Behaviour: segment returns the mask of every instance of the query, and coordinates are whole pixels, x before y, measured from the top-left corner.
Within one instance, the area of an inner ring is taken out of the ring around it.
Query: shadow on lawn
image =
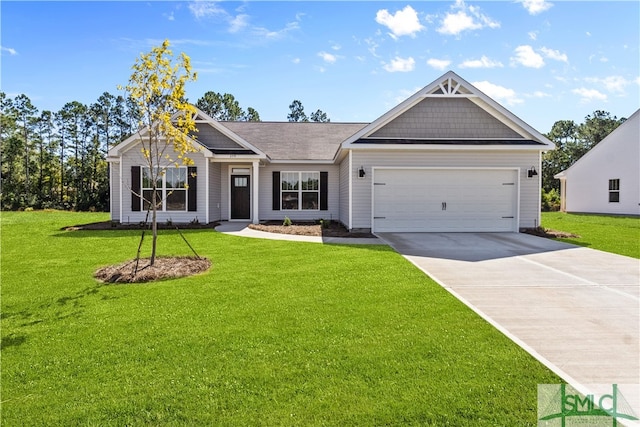
[[[12,312],[4,309],[1,316],[2,320],[6,320],[10,319],[13,324],[11,328],[16,329],[24,328],[47,322],[64,320],[70,318],[79,318],[84,311],[84,305],[81,301],[87,297],[98,294],[102,284],[97,284],[94,286],[88,287],[71,295],[62,297],[39,305],[35,313],[30,311],[25,310]],[[2,347],[5,347],[21,345],[26,339],[26,335],[12,333],[2,338]],[[114,299],[112,297],[104,297],[103,295],[102,300]]]
[[[16,347],[21,345],[26,342],[27,338],[26,335],[22,335],[10,333],[9,335],[2,337],[0,345],[0,350],[5,350],[10,347]]]
[[[93,238],[97,237],[102,238],[113,238],[124,237],[139,236],[143,229],[135,227],[137,228],[125,229],[101,230],[61,230],[51,235],[52,237],[73,238]],[[188,235],[199,233],[211,233],[216,231],[211,228],[201,229],[179,229],[183,234]],[[177,229],[158,229],[158,234],[161,235],[177,234]],[[146,230],[147,235],[150,235],[151,230]]]

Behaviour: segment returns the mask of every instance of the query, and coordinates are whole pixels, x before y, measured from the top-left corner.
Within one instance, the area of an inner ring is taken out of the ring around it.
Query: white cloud
[[[376,22],[387,27],[391,31],[390,36],[395,39],[401,36],[407,35],[413,37],[425,27],[421,25],[417,13],[411,6],[407,5],[404,9],[398,11],[394,14],[389,13],[388,9],[382,9],[377,12],[376,17]]]
[[[18,54],[16,50],[15,49],[2,46],[0,46],[0,51],[4,51],[9,53],[9,55],[16,55]]]
[[[573,93],[581,97],[581,102],[586,103],[593,101],[598,101],[607,102],[607,95],[602,93],[597,90],[593,89],[588,89],[583,87],[576,89],[572,90],[572,94]]]
[[[236,33],[241,31],[245,29],[249,24],[249,16],[245,14],[240,14],[235,17],[230,19],[229,25],[230,23],[229,32],[232,33]]]
[[[167,14],[168,13],[163,13],[163,16],[167,18],[167,20],[171,21],[175,21],[175,18],[174,13],[172,10],[171,13]]]
[[[534,51],[532,47],[528,45],[520,45],[515,50],[515,56],[511,58],[511,62],[513,66],[519,64],[526,67],[535,68],[540,68],[544,66],[544,60],[542,56]]]
[[[552,96],[552,95],[542,91],[536,91],[531,94],[527,95],[526,96],[534,98],[547,98]]]
[[[522,0],[521,2],[524,7],[531,15],[535,15],[545,11],[551,8],[553,4],[545,0]]]
[[[497,85],[494,84],[487,81],[473,82],[472,85],[474,86],[487,95],[495,100],[507,103],[509,105],[514,105],[519,104],[524,101],[518,97],[514,90]]]
[[[285,27],[279,30],[270,30],[266,28],[262,27],[254,27],[252,31],[255,36],[274,40],[283,38],[285,36],[290,32],[300,29],[299,21],[294,21],[286,24]]]
[[[540,50],[546,58],[547,58],[563,62],[568,63],[568,58],[566,54],[556,50],[544,47],[543,46]]]
[[[317,54],[317,55],[322,58],[325,62],[330,63],[335,63],[337,60],[337,56],[329,53],[327,52],[322,51]]]
[[[377,52],[377,49],[379,46],[373,39],[369,38],[364,40],[368,47],[368,51],[369,51],[371,55],[377,58],[380,58],[380,56]]]
[[[627,80],[621,76],[610,76],[603,79],[603,83],[606,89],[611,92],[624,93],[625,91],[625,87],[632,82]]]
[[[430,58],[432,59],[427,60],[427,64],[433,68],[439,70],[443,70],[447,68],[451,63],[451,61],[442,59]]]
[[[251,26],[249,22],[251,16],[241,13],[235,16],[226,11],[224,8],[218,6],[220,1],[195,0],[190,2],[188,8],[196,19],[213,18],[218,18],[227,22],[229,25],[228,31],[231,33],[237,33],[250,27],[252,34],[256,37],[266,39],[280,39],[290,32],[300,28],[299,22],[304,14],[297,14],[294,21],[286,24],[284,28],[277,30],[271,30],[263,27]],[[235,10],[239,13],[245,8],[241,7]]]
[[[534,41],[537,39],[538,33],[537,31],[530,31],[528,34],[529,38]]]
[[[299,64],[301,61],[301,59],[299,58],[295,58],[291,61],[295,64]]]
[[[626,86],[627,86],[633,83],[633,81],[625,79],[623,76],[609,76],[604,78],[597,78],[593,77],[584,79],[586,82],[601,85],[609,92],[620,94],[626,94]]]
[[[189,3],[189,9],[196,19],[200,19],[213,16],[220,15],[226,15],[227,13],[225,10],[219,7],[216,1],[196,0]]]
[[[454,14],[448,13],[444,19],[441,26],[437,31],[443,34],[453,35],[457,35],[462,32],[468,30],[473,30],[482,28],[481,24],[474,22],[473,18],[462,11],[460,11]]]
[[[503,67],[502,63],[498,61],[494,61],[483,55],[480,59],[470,60],[465,61],[460,64],[460,68],[490,68]]]
[[[341,45],[337,44],[335,44],[331,46],[331,49],[337,51],[339,51],[341,49]]]
[[[407,58],[395,57],[390,63],[384,64],[383,68],[389,72],[409,72],[414,70],[415,66],[415,60],[411,57]]]
[[[500,23],[492,19],[486,15],[480,12],[480,8],[473,6],[467,6],[463,0],[456,0],[456,3],[450,8],[458,12],[448,12],[442,21],[441,26],[436,30],[441,34],[458,36],[465,31],[476,30],[488,27],[494,29],[500,27]]]

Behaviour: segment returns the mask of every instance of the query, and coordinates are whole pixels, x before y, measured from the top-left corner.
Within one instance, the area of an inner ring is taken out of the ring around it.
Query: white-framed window
[[[287,172],[281,172],[281,210],[319,210],[320,184],[320,172]]]
[[[165,211],[187,211],[187,167],[170,167],[165,169],[164,174],[158,172],[156,186],[157,192],[158,210]],[[151,204],[153,183],[149,167],[141,167],[141,177],[142,183],[141,187],[143,199],[143,210],[147,210]]]
[[[612,203],[619,203],[620,199],[620,193],[619,195],[620,187],[620,179],[609,179],[609,202]]]

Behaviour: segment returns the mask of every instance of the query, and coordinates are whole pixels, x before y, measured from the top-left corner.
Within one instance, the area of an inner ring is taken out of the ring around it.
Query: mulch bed
[[[525,229],[523,233],[529,234],[540,237],[549,238],[580,238],[581,236],[572,233],[544,228],[545,227],[536,227],[538,228]]]
[[[327,226],[324,227],[319,224],[299,222],[285,227],[282,222],[272,221],[259,224],[250,224],[249,228],[256,230],[267,232],[283,234],[311,236],[334,237],[359,238],[375,238],[375,236],[369,233],[360,233],[350,232],[338,222],[332,222]]]
[[[193,275],[207,271],[211,266],[211,261],[206,258],[186,257],[157,257],[153,266],[150,266],[150,258],[141,258],[138,263],[136,272],[136,260],[131,260],[118,265],[108,266],[101,268],[95,272],[94,277],[104,283],[138,283],[183,277]]]

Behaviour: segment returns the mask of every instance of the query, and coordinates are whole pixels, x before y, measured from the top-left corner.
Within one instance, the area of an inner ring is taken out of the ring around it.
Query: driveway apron
[[[378,233],[380,237],[396,250],[569,383],[586,392],[592,384],[621,384],[636,385],[624,396],[636,413],[640,415],[640,398],[637,386],[640,382],[640,260],[519,233]]]

